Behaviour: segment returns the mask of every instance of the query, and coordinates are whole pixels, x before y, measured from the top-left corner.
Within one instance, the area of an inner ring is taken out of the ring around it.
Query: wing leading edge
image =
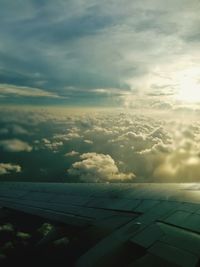
[[[97,234],[96,229],[104,229],[104,234],[76,260],[76,266],[117,266],[196,266],[199,264],[200,252],[200,184],[67,184],[45,183],[12,183],[0,182],[0,206],[21,211],[42,217],[53,221],[75,226],[86,230],[88,234],[93,235]]]

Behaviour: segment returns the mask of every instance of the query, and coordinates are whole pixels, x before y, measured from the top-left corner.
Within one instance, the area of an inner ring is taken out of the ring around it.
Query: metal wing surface
[[[200,257],[200,184],[149,184],[145,183],[141,184],[92,184],[40,183],[0,182],[0,206],[39,216],[53,221],[70,225],[83,229],[87,235],[99,235],[95,242],[76,260],[76,266],[174,266],[198,266]]]

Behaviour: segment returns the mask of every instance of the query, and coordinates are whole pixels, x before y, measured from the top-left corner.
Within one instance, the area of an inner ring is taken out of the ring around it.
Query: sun
[[[187,79],[188,80],[184,80],[180,85],[180,90],[177,96],[178,99],[184,102],[200,102],[200,86],[199,84],[194,82],[193,80]]]
[[[200,102],[200,68],[196,69],[191,68],[184,71],[180,74],[178,76],[178,91],[176,97],[177,100],[184,102],[192,103],[196,103]]]

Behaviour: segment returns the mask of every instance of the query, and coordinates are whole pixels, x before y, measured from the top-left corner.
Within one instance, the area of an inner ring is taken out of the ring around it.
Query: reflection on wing
[[[1,183],[0,188],[0,204],[1,206],[46,218],[56,223],[60,223],[75,227],[79,230],[79,241],[71,245],[78,250],[75,266],[197,266],[200,256],[200,184],[60,184],[28,183]]]

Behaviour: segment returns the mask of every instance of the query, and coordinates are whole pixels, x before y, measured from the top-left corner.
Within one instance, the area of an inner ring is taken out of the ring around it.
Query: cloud
[[[88,144],[93,144],[93,141],[89,140],[88,141],[87,139],[83,141]]]
[[[73,163],[71,168],[67,170],[69,174],[73,176],[78,176],[82,181],[89,182],[101,182],[132,181],[135,177],[136,176],[132,173],[124,173],[120,172],[115,162],[110,155],[101,154],[93,153],[85,153],[80,156],[80,157],[82,161]]]
[[[86,181],[117,181],[152,182],[199,182],[199,167],[200,135],[199,112],[189,113],[183,113],[174,110],[159,112],[145,112],[141,113],[122,109],[117,110],[87,109],[41,108],[17,108],[9,107],[0,109],[1,115],[0,122],[2,125],[2,129],[10,129],[9,133],[4,131],[4,135],[8,134],[9,138],[11,133],[13,138],[15,138],[12,125],[18,125],[20,120],[21,127],[27,130],[32,135],[25,136],[30,143],[16,139],[10,139],[1,136],[4,140],[0,140],[1,156],[8,162],[13,162],[13,153],[4,153],[10,151],[30,151],[34,143],[34,150],[25,158],[23,153],[18,153],[19,162],[23,162],[24,171],[20,175],[21,178],[30,177],[33,181],[37,175],[38,180],[43,179],[50,181],[73,181],[77,180]],[[135,179],[130,179],[132,173],[135,175]],[[22,130],[17,128],[16,134]]]
[[[30,152],[32,151],[32,147],[26,142],[16,139],[9,139],[7,140],[1,140],[0,143],[0,149],[1,147],[4,151],[9,152],[22,152],[22,151],[26,152]]]
[[[156,0],[115,1],[85,1],[77,0],[65,2],[61,0],[56,4],[52,1],[46,1],[20,0],[20,4],[3,1],[1,5],[0,20],[2,27],[0,35],[1,40],[0,53],[0,69],[1,93],[7,97],[1,99],[4,103],[12,100],[17,96],[30,98],[37,97],[47,98],[70,97],[64,101],[70,104],[88,104],[95,103],[100,105],[119,104],[114,99],[129,93],[126,98],[140,91],[148,99],[150,94],[166,92],[166,87],[173,88],[172,95],[178,89],[176,73],[191,65],[199,68],[199,63],[196,59],[199,54],[198,42],[199,16],[199,1],[176,0],[172,1]]]
[[[80,155],[79,154],[79,152],[72,150],[72,151],[65,154],[66,157],[71,157]]]
[[[41,141],[42,145],[42,147],[46,148],[55,152],[57,152],[58,149],[63,146],[63,142],[61,141],[50,141],[49,139],[45,138],[44,137]]]
[[[21,166],[10,163],[0,163],[0,175],[3,175],[13,173],[20,173],[21,171]]]
[[[200,159],[198,151],[199,151],[199,146],[198,142],[199,136],[199,128],[198,130],[198,134],[195,133],[194,128],[190,126],[186,129],[182,128],[182,132],[176,132],[177,136],[175,137],[175,141],[166,155],[160,163],[160,164],[156,166],[153,173],[153,177],[159,181],[173,181],[180,182],[184,180],[184,182],[193,182],[195,178],[198,182],[200,179],[199,175],[200,169]]]
[[[21,240],[24,241],[26,241],[30,239],[31,238],[31,234],[23,232],[17,232],[16,237]]]
[[[44,90],[36,88],[29,87],[23,86],[19,86],[4,84],[0,84],[0,94],[1,96],[24,97],[44,97],[55,98],[59,98],[59,97],[56,93],[48,92]]]
[[[183,152],[177,151],[179,152],[175,152],[167,157],[165,159],[154,171],[153,175],[156,179],[158,181],[178,182],[182,182],[184,179],[184,182],[193,182],[196,178],[199,182],[200,163],[200,159],[198,156],[194,155],[190,155],[189,156],[187,152]]]
[[[69,141],[74,139],[77,140],[75,139],[79,139],[83,136],[80,135],[80,129],[77,127],[72,127],[68,130],[69,132],[65,134],[58,134],[54,135],[53,139],[61,141]]]

